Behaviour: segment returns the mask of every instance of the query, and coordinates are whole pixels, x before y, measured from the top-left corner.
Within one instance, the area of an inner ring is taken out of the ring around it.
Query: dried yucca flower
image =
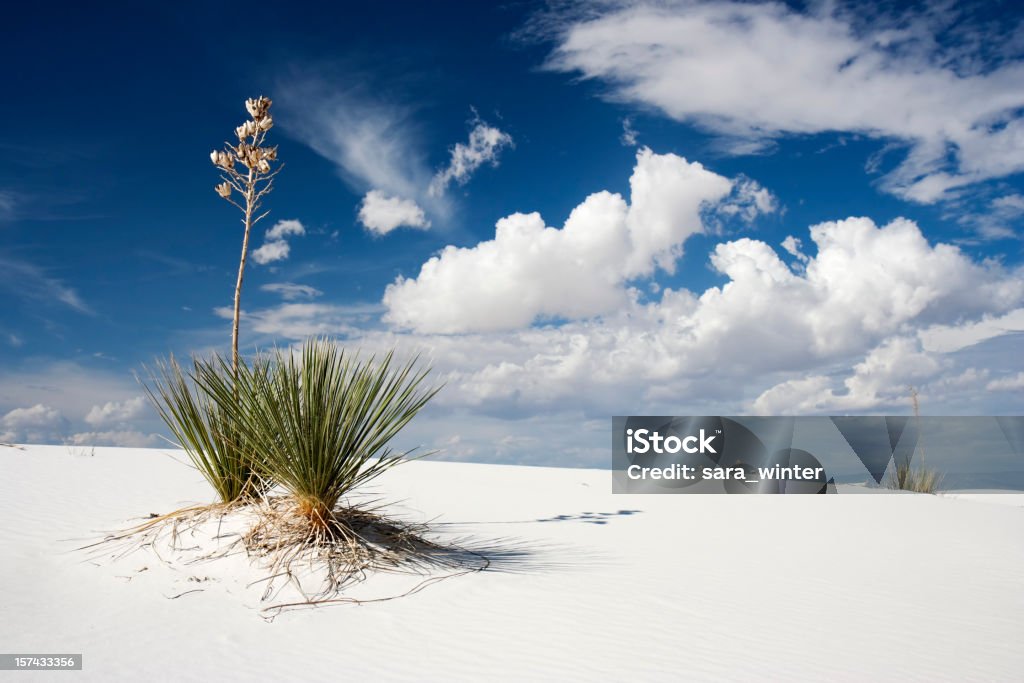
[[[235,129],[236,135],[240,141],[244,141],[245,139],[254,135],[259,126],[254,120],[249,120]]]
[[[248,99],[246,102],[246,109],[253,118],[258,121],[266,116],[272,102],[269,98],[262,96],[256,99]]]
[[[215,151],[210,154],[211,161],[216,165],[226,170],[232,169],[234,165],[234,157],[230,154],[224,151]]]

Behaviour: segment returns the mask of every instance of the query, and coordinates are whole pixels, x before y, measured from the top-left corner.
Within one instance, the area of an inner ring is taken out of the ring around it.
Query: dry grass
[[[364,580],[372,572],[381,571],[414,573],[428,575],[437,571],[462,573],[485,570],[491,563],[484,555],[466,547],[430,540],[431,532],[428,525],[402,521],[382,514],[379,508],[371,505],[339,507],[322,516],[320,523],[310,523],[309,513],[289,497],[272,497],[260,502],[256,523],[242,539],[249,556],[258,558],[269,571],[264,600],[275,593],[274,582],[279,579],[289,582],[305,597],[304,602],[273,606],[268,609],[339,602],[357,602],[351,599],[339,597],[345,589]],[[321,583],[311,590],[300,582],[303,575],[316,575]]]
[[[77,548],[92,556],[109,555],[110,559],[117,560],[144,549],[152,549],[162,561],[167,562],[159,555],[159,547],[168,548],[172,553],[182,550],[181,540],[187,535],[214,519],[220,524],[230,514],[247,508],[249,504],[242,501],[189,506],[163,514],[150,514],[142,523],[105,535],[102,539]],[[201,559],[211,559],[229,554],[236,548],[233,543]]]

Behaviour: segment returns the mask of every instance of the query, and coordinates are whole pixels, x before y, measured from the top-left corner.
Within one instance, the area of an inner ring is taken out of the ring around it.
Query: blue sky
[[[842,3],[618,2],[526,3],[255,4],[245,18],[221,3],[92,9],[36,3],[9,10],[0,35],[7,70],[0,119],[0,440],[159,446],[163,432],[132,375],[159,355],[226,352],[241,230],[236,211],[212,191],[218,177],[208,158],[245,118],[244,99],[264,93],[274,99],[272,140],[285,164],[252,247],[281,221],[299,221],[285,258],[250,263],[243,296],[242,349],[297,343],[310,334],[332,334],[354,348],[424,352],[448,386],[402,438],[466,460],[604,466],[612,414],[827,414],[908,412],[908,385],[920,388],[923,412],[934,414],[1019,414],[1024,408],[1022,222],[1024,214],[1024,14],[1012,3]]]

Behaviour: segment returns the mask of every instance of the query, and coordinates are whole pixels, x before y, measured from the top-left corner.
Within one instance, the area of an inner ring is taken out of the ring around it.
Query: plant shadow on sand
[[[258,501],[186,507],[164,515],[151,514],[136,526],[115,532],[77,549],[93,560],[117,561],[136,552],[149,552],[170,568],[188,567],[242,554],[265,574],[245,587],[262,586],[260,616],[270,621],[285,611],[318,606],[382,602],[412,595],[438,582],[465,575],[484,572],[527,573],[554,571],[593,564],[598,558],[587,551],[507,536],[487,538],[471,533],[459,533],[458,527],[467,528],[469,524],[409,522],[383,514],[374,500],[335,509],[322,526],[313,528],[288,497],[272,496]],[[379,573],[406,574],[423,579],[407,590],[393,595],[369,599],[352,598],[344,593]],[[297,599],[284,599],[284,590],[290,589]]]
[[[576,522],[603,525],[616,518],[630,516],[642,513],[644,510],[632,509],[621,509],[614,512],[594,512],[586,511],[578,513],[556,515],[556,516],[526,520],[476,522],[471,524],[525,524],[559,522]],[[446,523],[450,525],[459,523]]]
[[[629,516],[641,513],[642,510],[621,509],[615,512],[591,512],[587,511],[576,514],[569,515],[565,514],[547,518],[541,518],[533,521],[540,523],[574,521],[601,525],[605,525],[612,519],[616,517]]]

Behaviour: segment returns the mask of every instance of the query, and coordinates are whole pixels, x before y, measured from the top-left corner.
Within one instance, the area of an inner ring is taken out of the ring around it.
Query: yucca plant
[[[283,487],[295,502],[297,512],[318,530],[328,530],[336,519],[335,511],[342,496],[406,459],[412,452],[393,452],[387,444],[439,390],[422,386],[430,368],[418,369],[418,358],[396,365],[392,351],[379,360],[346,353],[340,346],[325,339],[312,339],[298,352],[276,350],[269,359],[239,366],[236,382],[232,383],[232,370],[221,357],[197,365],[197,381],[235,422],[264,477]]]
[[[151,385],[143,383],[144,388],[156,410],[195,466],[217,493],[221,503],[231,503],[261,496],[266,488],[266,481],[256,473],[252,459],[252,449],[245,444],[243,433],[237,428],[234,416],[215,401],[186,373],[172,355],[168,361],[157,361],[155,368],[149,372]],[[224,375],[221,380],[230,385],[231,375]],[[197,370],[201,361],[194,358],[193,367]]]
[[[941,485],[944,476],[939,472],[925,466],[925,451],[924,446],[922,442],[919,446],[920,454],[920,465],[916,468],[911,467],[909,457],[901,462],[895,462],[885,485],[891,489],[912,491],[922,493],[935,493]],[[915,387],[909,386],[909,391],[917,430],[920,434],[920,410],[919,393]]]
[[[909,462],[895,464],[887,481],[887,487],[891,489],[912,491],[922,493],[934,493],[940,488],[943,477],[940,473],[933,469],[923,467],[913,468]]]

